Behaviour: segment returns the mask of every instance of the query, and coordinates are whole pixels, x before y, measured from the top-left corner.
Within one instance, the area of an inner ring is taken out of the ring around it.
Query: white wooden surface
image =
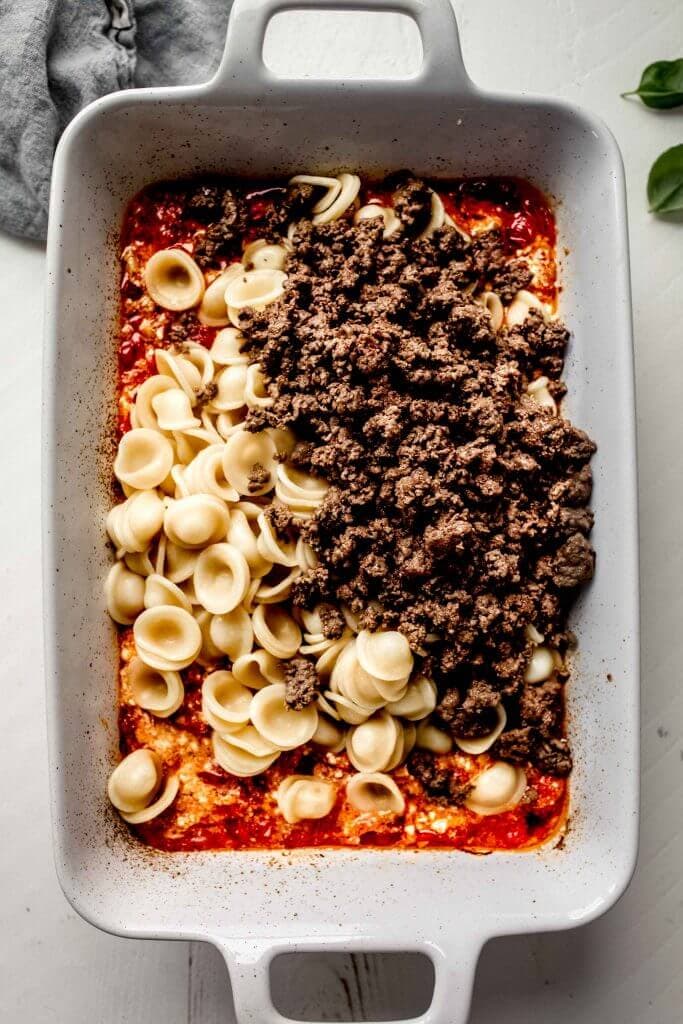
[[[677,1024],[683,1003],[683,830],[683,698],[680,684],[683,553],[679,528],[683,495],[683,331],[683,225],[658,222],[647,213],[644,186],[650,162],[662,149],[683,141],[683,114],[657,115],[619,98],[619,92],[634,85],[644,64],[683,52],[683,6],[676,0],[456,0],[464,53],[472,78],[486,87],[557,95],[574,100],[603,117],[618,137],[626,162],[632,247],[640,436],[643,597],[643,823],[640,865],[634,883],[618,907],[599,922],[571,934],[498,940],[485,949],[478,971],[472,1023],[550,1021],[554,1024]],[[0,779],[3,812],[0,848],[0,1022],[40,1024],[231,1024],[233,1017],[227,973],[217,953],[199,944],[131,941],[104,935],[78,919],[63,899],[53,871],[49,831],[41,653],[40,556],[40,381],[42,248],[0,237],[0,301],[3,357],[0,378],[0,574],[4,644],[0,688],[5,719],[0,746]],[[306,962],[284,968],[277,984],[292,1008],[326,1019],[397,1016],[410,1007],[421,973],[359,958],[339,966]],[[322,23],[281,22],[268,46],[272,61],[329,74],[336,50],[346,72],[371,60],[389,68],[406,39],[397,27],[364,26],[353,43],[335,26],[332,38]]]

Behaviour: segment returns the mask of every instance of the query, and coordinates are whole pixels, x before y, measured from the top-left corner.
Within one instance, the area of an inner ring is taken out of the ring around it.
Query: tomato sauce
[[[179,773],[180,791],[174,803],[159,817],[134,829],[141,839],[156,849],[171,851],[350,847],[406,849],[459,849],[478,853],[536,848],[558,834],[567,820],[568,782],[528,769],[528,787],[522,802],[513,811],[480,817],[467,809],[432,801],[403,766],[392,773],[407,802],[403,817],[360,814],[344,800],[344,785],[353,770],[344,753],[335,755],[307,746],[285,753],[261,776],[242,780],[229,775],[213,760],[209,728],[201,715],[201,684],[206,670],[196,664],[182,672],[186,696],[180,709],[166,720],[156,718],[133,703],[127,668],[134,651],[131,629],[120,630],[119,734],[122,755],[146,745],[160,753],[166,771]],[[189,215],[186,202],[188,182],[154,184],[133,199],[126,214],[121,235],[122,272],[118,352],[119,434],[130,429],[130,412],[138,385],[155,372],[154,349],[168,346],[169,328],[184,315],[158,309],[145,292],[143,274],[146,261],[158,249],[178,245],[192,253],[203,227]],[[490,178],[435,183],[447,213],[458,226],[471,233],[496,227],[509,257],[522,254],[531,258],[537,275],[531,289],[551,305],[556,300],[555,223],[548,199],[531,184],[514,178]],[[273,794],[282,778],[292,773],[312,773],[337,785],[337,800],[329,816],[289,826],[278,813]],[[285,186],[262,183],[240,184],[250,213],[245,241],[258,238],[265,213]],[[438,759],[465,783],[491,762],[487,754],[476,758],[453,752]],[[210,348],[217,330],[204,326],[191,314],[192,339]],[[390,205],[391,195],[369,184],[361,191],[361,202],[378,201]],[[217,274],[229,261],[223,260],[212,269]],[[229,668],[227,659],[212,668]]]

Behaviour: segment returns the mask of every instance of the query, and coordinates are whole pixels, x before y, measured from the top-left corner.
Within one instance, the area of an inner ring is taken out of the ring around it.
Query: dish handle
[[[289,10],[378,12],[404,14],[416,23],[422,39],[423,55],[422,65],[415,76],[371,80],[373,88],[381,87],[382,81],[390,81],[392,89],[414,89],[417,84],[421,91],[438,95],[469,92],[474,90],[463,63],[456,20],[450,0],[234,0],[228,24],[226,44],[218,71],[209,85],[210,92],[258,96],[280,94],[289,101],[301,90],[310,96],[311,79],[283,78],[272,73],[263,61],[263,44],[268,24],[275,15]],[[345,94],[368,88],[368,81],[360,78],[342,81],[330,79],[316,79],[315,94],[338,91],[342,86]]]
[[[415,944],[398,947],[386,941],[321,940],[308,943],[249,940],[213,940],[225,957],[230,976],[237,1024],[292,1024],[292,1019],[281,1015],[273,1004],[270,988],[270,964],[280,954],[323,952],[370,952],[393,951],[420,953],[429,956],[434,966],[434,988],[431,1002],[427,1010],[417,1018],[403,1019],[403,1024],[467,1024],[476,967],[484,938],[463,931],[459,936],[450,936],[446,942]]]

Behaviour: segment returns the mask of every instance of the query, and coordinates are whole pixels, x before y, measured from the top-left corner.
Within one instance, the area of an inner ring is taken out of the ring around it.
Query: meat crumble
[[[300,439],[291,457],[296,467],[327,480],[330,486],[320,509],[302,529],[319,562],[293,583],[294,602],[303,608],[344,603],[360,618],[361,629],[400,629],[440,693],[436,716],[455,737],[477,737],[490,732],[503,699],[508,722],[492,753],[511,762],[534,764],[550,774],[566,775],[572,760],[563,732],[563,678],[537,686],[523,679],[533,648],[525,628],[532,623],[563,654],[567,647],[566,617],[578,588],[592,577],[595,557],[589,541],[592,439],[562,416],[540,405],[526,390],[535,377],[547,376],[550,394],[562,398],[561,376],[569,334],[563,324],[532,308],[522,323],[495,331],[488,310],[471,296],[490,286],[507,302],[532,279],[526,260],[508,258],[495,229],[469,239],[449,223],[424,238],[431,213],[431,189],[410,175],[399,182],[394,201],[400,229],[384,239],[382,219],[314,224],[309,218],[298,221],[287,266],[287,288],[281,300],[244,318],[252,358],[257,358],[268,379],[273,406],[250,410],[246,428],[290,427]],[[288,684],[288,701],[293,707],[308,699],[308,676],[297,668]],[[282,198],[286,213],[270,212],[271,229],[311,200],[299,190]],[[218,222],[227,230],[240,219],[224,198]],[[326,636],[339,636],[343,623],[323,619]],[[420,755],[418,777],[425,778],[427,755]],[[451,783],[430,781],[441,791]]]

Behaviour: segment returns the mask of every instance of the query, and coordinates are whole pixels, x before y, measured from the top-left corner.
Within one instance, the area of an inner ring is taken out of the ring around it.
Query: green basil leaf
[[[636,90],[623,93],[624,97],[634,95],[638,96],[646,106],[656,109],[669,109],[683,105],[683,58],[670,61],[659,61],[649,65],[643,72],[639,86]]]
[[[650,205],[650,212],[667,213],[683,210],[683,143],[664,151],[654,163],[649,173],[647,185],[647,194]]]

